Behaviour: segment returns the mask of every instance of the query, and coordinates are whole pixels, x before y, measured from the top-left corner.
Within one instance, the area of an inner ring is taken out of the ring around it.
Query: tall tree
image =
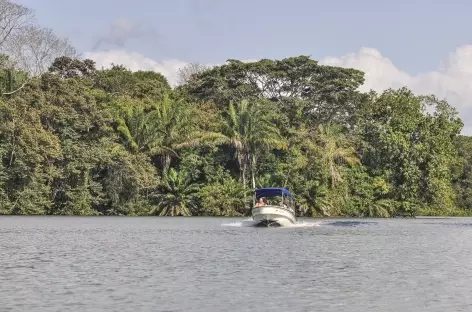
[[[215,139],[221,137],[220,133],[215,133],[204,129],[198,124],[196,108],[180,100],[175,100],[166,94],[162,100],[155,102],[151,105],[142,106],[142,102],[135,102],[131,101],[131,106],[127,105],[115,105],[117,111],[119,116],[117,120],[119,124],[118,130],[129,145],[134,151],[147,153],[151,157],[156,156],[160,159],[161,169],[164,174],[170,167],[172,160],[180,157],[179,152],[184,149],[205,145],[211,145]]]
[[[337,183],[342,181],[342,177],[341,166],[346,164],[350,165],[359,164],[360,160],[357,155],[355,150],[353,144],[348,141],[343,133],[342,133],[340,125],[325,125],[327,126],[320,125],[318,128],[318,140],[322,150],[322,159],[326,168],[328,169],[333,188]]]
[[[139,71],[133,72],[121,65],[114,65],[110,68],[106,69],[97,72],[95,76],[95,86],[105,91],[111,95],[146,100],[149,102],[159,101],[163,99],[164,95],[169,93],[171,89],[167,79],[160,73],[149,71]]]
[[[96,72],[95,62],[89,59],[81,60],[73,57],[65,56],[61,56],[54,59],[54,60],[48,69],[48,72],[57,75],[62,79],[82,77],[89,77],[93,76]]]
[[[453,198],[450,169],[455,160],[455,152],[453,146],[453,138],[459,134],[462,124],[455,111],[445,101],[439,101],[433,97],[417,96],[407,89],[403,88],[398,90],[388,90],[379,95],[371,94],[371,101],[365,103],[359,112],[361,143],[360,151],[363,163],[367,166],[373,175],[384,176],[392,183],[395,199],[408,205],[424,203],[445,209],[450,209]],[[434,115],[428,114],[429,110],[435,111]]]
[[[264,98],[276,102],[287,110],[291,110],[293,105],[301,106],[301,111],[316,123],[331,122],[345,123],[350,121],[359,94],[357,89],[364,81],[364,74],[357,70],[319,65],[317,61],[311,59],[307,56],[299,56],[278,60],[271,60],[265,59],[255,62],[244,62],[236,60],[228,60],[227,64],[217,66],[193,76],[192,83],[187,85],[190,94],[195,98],[201,100],[214,100],[223,107],[229,102],[238,102],[245,99],[251,100]]]
[[[207,66],[197,63],[191,63],[187,65],[183,67],[178,70],[178,77],[177,84],[179,85],[183,85],[191,83],[197,78],[195,77],[211,67]]]
[[[11,35],[3,46],[4,51],[10,55],[12,61],[16,68],[28,72],[30,76],[37,76],[46,72],[56,58],[63,57],[77,58],[79,55],[75,48],[71,44],[67,38],[61,38],[54,34],[52,30],[36,26],[29,26],[24,28],[22,32],[17,32]]]
[[[19,34],[23,34],[26,29],[34,23],[34,13],[32,9],[23,6],[19,4],[14,3],[8,0],[0,0],[0,49],[3,50],[4,44],[8,41],[10,37]]]
[[[224,137],[220,139],[220,142],[231,145],[235,150],[236,155],[241,172],[241,179],[244,185],[246,185],[246,178],[247,168],[249,167],[251,174],[252,187],[255,188],[255,175],[258,153],[263,150],[275,148],[285,149],[287,145],[285,139],[281,137],[280,133],[277,127],[269,118],[268,111],[263,109],[263,105],[267,103],[243,100],[236,105],[230,102],[224,125],[222,133]]]

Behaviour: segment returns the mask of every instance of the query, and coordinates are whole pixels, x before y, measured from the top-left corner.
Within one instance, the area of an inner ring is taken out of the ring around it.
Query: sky
[[[420,94],[434,94],[441,99],[445,99],[458,110],[465,124],[463,134],[472,135],[472,27],[472,0],[398,0],[394,1],[380,0],[293,0],[289,1],[277,0],[93,0],[12,0],[35,10],[38,22],[42,25],[53,29],[60,36],[68,37],[84,58],[94,59],[99,67],[107,67],[112,63],[124,65],[133,70],[143,69],[159,71],[167,77],[171,83],[175,83],[177,70],[189,62],[196,62],[210,65],[223,63],[228,59],[253,60],[264,58],[276,59],[307,54],[322,64],[361,69],[366,73],[366,81],[360,90],[365,91],[372,89],[380,92],[389,87],[396,88],[405,86]]]

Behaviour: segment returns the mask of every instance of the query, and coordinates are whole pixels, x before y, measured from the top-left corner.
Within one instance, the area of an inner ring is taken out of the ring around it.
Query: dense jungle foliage
[[[364,83],[364,73],[358,70],[323,66],[305,55],[279,60],[262,60],[250,63],[232,60],[223,65],[210,68],[196,67],[186,72],[181,84],[172,88],[161,73],[145,71],[133,72],[119,65],[99,70],[92,61],[65,57],[57,57],[46,73],[27,80],[25,72],[4,68],[0,73],[3,98],[0,105],[0,214],[103,215],[183,215],[240,216],[248,213],[252,200],[252,188],[274,186],[287,187],[296,197],[298,215],[303,216],[342,216],[387,217],[401,215],[452,215],[469,214],[472,202],[472,139],[459,135],[463,125],[454,108],[433,96],[416,95],[406,88],[378,93],[362,93],[356,90]]]

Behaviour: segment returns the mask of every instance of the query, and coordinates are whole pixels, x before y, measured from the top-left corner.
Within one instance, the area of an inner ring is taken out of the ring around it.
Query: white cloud
[[[320,64],[334,66],[360,69],[366,73],[366,80],[364,84],[360,89],[362,91],[369,91],[370,89],[379,90],[384,90],[390,88],[398,88],[411,83],[411,78],[408,73],[402,71],[396,68],[390,60],[382,56],[378,50],[371,48],[362,48],[358,53],[350,53],[341,57],[327,57],[319,62]]]
[[[416,75],[412,75],[397,68],[389,59],[385,57],[376,49],[363,47],[358,52],[339,57],[329,56],[320,61],[321,64],[360,69],[366,73],[366,81],[360,90],[365,91],[372,89],[380,92],[388,88],[396,88],[407,86],[417,94],[434,94],[441,99],[446,99],[449,103],[457,108],[465,125],[462,134],[472,135],[472,110],[468,111],[472,106],[472,44],[459,47],[439,62],[437,70]],[[153,70],[161,73],[167,77],[172,86],[177,82],[178,69],[186,65],[186,62],[174,59],[165,60],[159,62],[146,57],[138,53],[117,50],[113,51],[87,52],[84,57],[92,59],[97,63],[97,67],[108,67],[112,63],[121,64],[132,70]]]
[[[453,106],[457,109],[465,125],[463,129],[462,133],[468,135],[472,135],[472,95],[472,45],[466,45],[457,48],[456,51],[449,54],[439,63],[437,70],[416,75],[411,75],[399,69],[387,58],[382,56],[378,50],[371,48],[362,48],[356,53],[351,53],[341,57],[328,57],[320,61],[321,64],[344,67],[356,68],[366,73],[366,81],[360,90],[365,91],[372,89],[380,92],[388,88],[398,88],[404,86],[408,87],[414,92],[420,94],[433,94],[441,99],[445,99]]]

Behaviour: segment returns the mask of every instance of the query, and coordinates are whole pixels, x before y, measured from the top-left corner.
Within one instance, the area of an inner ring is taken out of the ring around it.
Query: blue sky
[[[309,55],[323,63],[358,68],[368,72],[366,88],[379,89],[407,85],[418,92],[434,93],[447,99],[458,108],[472,134],[472,113],[468,113],[472,92],[472,45],[471,25],[472,1],[460,0],[439,1],[429,0],[399,0],[393,1],[375,0],[294,0],[290,1],[270,0],[173,0],[93,0],[16,0],[16,2],[34,9],[39,23],[44,26],[52,28],[60,35],[69,37],[79,51],[103,64],[117,60],[134,67],[152,67],[172,75],[171,71],[177,66],[186,62],[197,62],[209,64],[221,63],[230,58],[242,59],[279,58],[300,55]]]
[[[460,0],[439,1],[429,0],[398,0],[394,1],[376,0],[333,0],[329,1],[313,0],[295,0],[289,1],[271,0],[241,0],[237,1],[221,0],[133,0],[83,0],[79,1],[57,0],[19,0],[15,2],[34,8],[40,23],[70,37],[77,48],[84,52],[92,50],[96,37],[118,18],[152,25],[161,36],[156,42],[130,41],[127,48],[157,59],[175,58],[186,61],[197,61],[206,63],[221,62],[229,58],[250,59],[266,57],[277,58],[308,53],[318,60],[327,56],[340,56],[366,46],[376,48],[401,68],[413,74],[437,68],[439,59],[460,45],[472,42],[470,13],[472,9],[472,1]]]

